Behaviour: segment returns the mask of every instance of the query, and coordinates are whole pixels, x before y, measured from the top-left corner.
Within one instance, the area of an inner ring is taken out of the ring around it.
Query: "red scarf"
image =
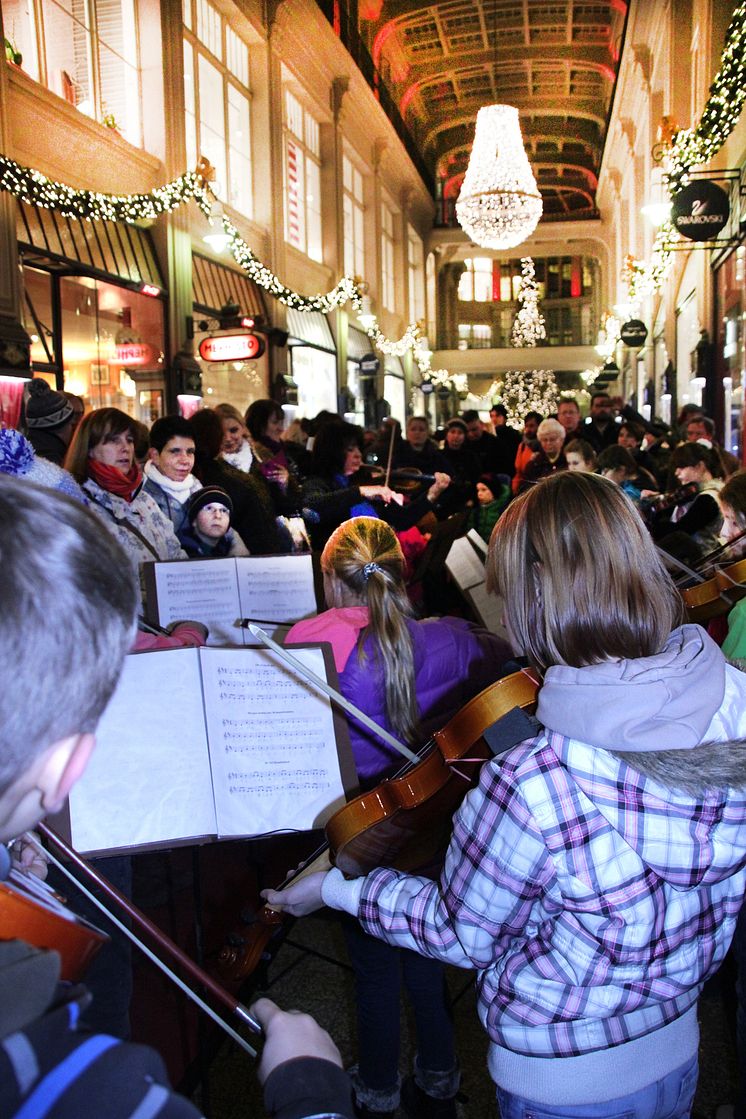
[[[142,472],[136,462],[126,474],[117,467],[106,465],[89,457],[88,464],[88,476],[103,489],[112,494],[122,498],[131,504],[141,487],[143,480]]]

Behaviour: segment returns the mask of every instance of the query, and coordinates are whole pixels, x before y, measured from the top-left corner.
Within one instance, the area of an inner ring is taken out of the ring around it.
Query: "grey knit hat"
[[[52,389],[47,382],[40,378],[35,378],[30,381],[27,387],[26,412],[26,421],[28,429],[49,429],[62,426],[70,420],[74,411],[72,404],[63,394]]]

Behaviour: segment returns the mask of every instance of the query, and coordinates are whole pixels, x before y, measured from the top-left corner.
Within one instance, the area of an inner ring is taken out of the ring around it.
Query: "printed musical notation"
[[[311,826],[325,807],[343,795],[333,718],[329,700],[263,648],[239,650],[211,650],[203,665],[203,685],[205,690],[208,733],[213,774],[221,773],[216,785],[216,809],[221,833],[235,833],[250,806],[253,822],[264,820],[263,830],[276,829],[278,819],[293,819],[295,827]],[[326,677],[322,650],[309,648],[296,651],[316,674]]]
[[[72,842],[84,852],[107,852],[207,836],[242,837],[289,829],[319,827],[344,801],[344,784],[330,700],[295,678],[263,648],[205,648],[168,650],[127,656],[120,682],[99,726],[98,746],[88,770],[70,797],[70,825]],[[294,651],[316,674],[326,677],[324,657],[320,648],[305,648]]]
[[[238,619],[251,617],[277,623],[293,622],[316,613],[312,564],[310,555],[264,556],[150,563],[145,565],[145,580],[149,613],[162,626],[187,618],[202,622],[210,631],[208,645],[215,646],[252,644],[254,640],[250,633],[237,627]]]

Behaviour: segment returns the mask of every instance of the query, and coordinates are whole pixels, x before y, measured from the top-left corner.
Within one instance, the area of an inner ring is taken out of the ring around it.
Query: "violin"
[[[432,485],[436,480],[434,475],[424,473],[416,467],[405,467],[389,470],[387,479],[387,472],[384,467],[376,464],[364,464],[355,476],[353,480],[355,484],[390,485],[390,487],[404,493],[413,493],[422,485]]]
[[[19,939],[41,950],[54,950],[60,955],[60,979],[73,983],[80,981],[97,952],[109,938],[104,933],[73,915],[49,886],[31,874],[18,871],[14,867],[8,880],[0,883],[0,940]]]
[[[381,865],[407,872],[440,864],[452,832],[452,815],[477,779],[480,767],[493,754],[484,736],[486,731],[505,715],[517,708],[533,712],[541,680],[532,670],[524,669],[497,681],[469,701],[423,748],[401,773],[351,800],[328,819],[325,829],[326,842],[297,873],[291,874],[279,888],[284,888],[311,873],[337,866],[348,877],[360,876]],[[288,918],[266,904],[250,923],[231,935],[219,954],[217,968],[224,979],[241,980],[247,977],[266,954],[267,946]]]
[[[699,485],[695,482],[690,482],[682,485],[668,492],[641,499],[639,503],[639,508],[645,517],[652,517],[677,505],[689,501],[699,493]]]
[[[124,935],[128,938],[205,1013],[251,1056],[256,1057],[256,1050],[190,987],[150,948],[94,894],[90,891],[71,869],[71,864],[86,879],[97,884],[111,902],[127,915],[135,926],[141,929],[187,973],[219,1003],[255,1033],[262,1033],[261,1026],[245,1007],[200,967],[109,882],[92,867],[52,829],[41,822],[35,826],[49,843],[63,854],[67,862],[61,861],[51,849],[45,852],[31,837],[32,844],[89,898]],[[61,978],[78,982],[95,953],[109,937],[72,915],[45,883],[35,880],[22,891],[15,873],[11,871],[12,881],[0,885],[0,939],[21,939],[37,947],[57,951],[62,959]],[[47,895],[44,905],[39,900],[45,890],[54,900],[54,904]]]
[[[746,535],[746,529],[732,539],[701,558],[697,567],[710,570],[711,574],[707,577],[703,577],[698,570],[690,569],[679,563],[691,581],[689,586],[678,586],[680,595],[687,609],[688,618],[691,622],[702,624],[728,613],[738,600],[746,596],[746,559],[739,559],[722,568],[715,568],[714,559],[729,549]]]

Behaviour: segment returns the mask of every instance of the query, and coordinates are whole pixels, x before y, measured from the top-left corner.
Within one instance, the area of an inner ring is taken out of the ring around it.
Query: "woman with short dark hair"
[[[401,497],[387,486],[360,481],[356,478],[363,465],[363,437],[361,428],[344,421],[326,423],[319,428],[313,446],[311,473],[303,485],[303,505],[312,511],[311,537],[314,548],[322,549],[333,529],[352,515],[381,517],[400,531],[414,526],[431,508],[450,483],[449,475],[436,473],[425,495],[414,500],[404,508],[401,503]]]

